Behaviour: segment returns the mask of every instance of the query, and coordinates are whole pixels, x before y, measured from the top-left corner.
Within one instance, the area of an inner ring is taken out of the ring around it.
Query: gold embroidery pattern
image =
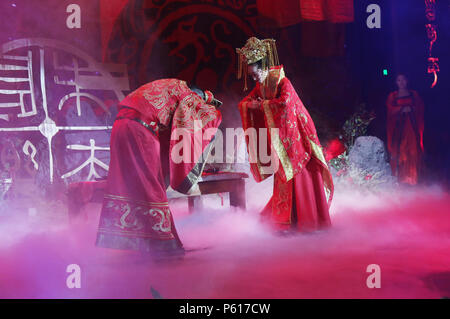
[[[284,147],[281,140],[279,135],[275,129],[274,131],[275,126],[272,112],[269,106],[269,101],[265,100],[263,103],[263,107],[266,117],[270,132],[271,140],[272,145],[276,152],[281,163],[286,177],[286,182],[293,178],[293,169],[292,164]]]
[[[108,199],[116,200],[120,200],[132,203],[136,203],[136,204],[150,207],[155,206],[169,207],[168,202],[149,202],[138,200],[137,200],[127,197],[117,195],[107,194],[104,197]]]
[[[291,139],[287,137],[283,139],[283,144],[287,146],[285,148],[287,152],[291,147],[292,147],[293,143]]]
[[[123,230],[127,229],[128,230],[141,230],[143,227],[142,223],[138,223],[138,219],[136,218],[135,217],[136,213],[142,208],[138,207],[133,211],[133,212],[129,204],[127,203],[123,203],[125,204],[120,204],[118,205],[119,209],[122,214],[118,221],[114,224],[115,226],[120,228]],[[114,203],[112,202],[108,202],[107,207],[110,208],[114,208]],[[133,214],[131,215],[133,216],[129,216],[132,212]]]
[[[300,113],[299,116],[300,120],[302,121],[303,125],[306,125],[308,121],[307,117],[304,113]]]
[[[166,233],[171,231],[171,222],[167,215],[168,215],[168,211],[166,211],[162,209],[157,208],[153,208],[143,213],[145,214],[143,215],[150,215],[154,217],[159,217],[159,222],[155,222],[153,226],[152,225],[152,229],[158,232],[161,232]]]
[[[124,236],[133,236],[149,238],[173,239],[171,220],[171,213],[167,202],[156,203],[134,200],[126,197],[113,195],[105,195],[98,233],[114,234]]]
[[[165,80],[162,80],[151,82],[152,84],[150,88],[144,88],[142,94],[147,101],[154,107],[159,110],[160,110],[167,106],[168,103],[173,96],[179,96],[183,90],[183,81],[176,81],[169,79]]]
[[[293,189],[292,180],[284,182],[279,174],[275,174],[274,179],[274,194],[272,200],[272,217],[276,223],[281,224],[291,224],[292,222],[291,209],[292,211],[292,203]],[[284,216],[288,215],[288,221],[281,221],[279,217],[283,213]]]
[[[175,111],[174,115],[173,122],[174,127],[187,129],[191,133],[193,133],[195,128],[193,122],[197,120],[202,122],[202,128],[206,126],[210,122],[217,118],[217,112],[214,106],[207,104],[201,100],[202,99],[194,93],[185,96],[179,103],[179,105]]]
[[[127,98],[134,99],[139,99],[141,96],[156,110],[159,121],[162,125],[167,126],[170,118],[177,106],[176,97],[187,90],[187,84],[183,81],[172,79],[163,79],[151,82],[140,87],[131,93]]]

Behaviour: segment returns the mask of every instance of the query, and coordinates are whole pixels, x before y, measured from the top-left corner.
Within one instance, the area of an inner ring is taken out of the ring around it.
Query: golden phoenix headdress
[[[256,62],[262,60],[262,65],[263,69],[272,67],[273,66],[279,65],[279,61],[275,41],[274,39],[268,39],[260,40],[255,37],[250,37],[247,41],[244,47],[235,49],[238,56],[238,73],[237,78],[241,79],[243,74],[245,85],[244,90],[247,90],[247,66]]]

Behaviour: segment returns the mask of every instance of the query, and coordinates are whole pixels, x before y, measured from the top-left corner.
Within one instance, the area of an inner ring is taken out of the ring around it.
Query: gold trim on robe
[[[270,136],[271,143],[279,159],[285,175],[287,181],[293,178],[294,174],[293,167],[286,150],[277,131],[274,122],[272,111],[269,104],[269,100],[275,98],[277,91],[278,86],[281,81],[285,76],[284,69],[282,68],[276,68],[270,70],[264,85],[261,85],[261,93],[264,98],[263,105],[263,110],[266,117]]]
[[[292,164],[289,158],[285,148],[276,129],[273,118],[273,115],[269,105],[269,101],[264,99],[263,105],[264,113],[265,113],[269,130],[270,131],[271,143],[273,147],[276,152],[282,166],[287,181],[293,178],[294,174],[293,173],[293,169]]]
[[[314,156],[323,164],[322,169],[323,167],[322,174],[321,173],[324,183],[325,193],[327,200],[328,203],[330,204],[331,195],[333,191],[333,183],[330,171],[329,170],[328,165],[323,154],[322,148],[313,141],[312,140],[308,138],[309,141],[311,146],[312,154]]]

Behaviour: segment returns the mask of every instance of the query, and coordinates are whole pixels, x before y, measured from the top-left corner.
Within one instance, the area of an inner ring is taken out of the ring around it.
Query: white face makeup
[[[249,65],[248,68],[248,75],[255,81],[261,83],[263,83],[266,78],[268,74],[268,69],[264,70],[260,68],[256,65]]]

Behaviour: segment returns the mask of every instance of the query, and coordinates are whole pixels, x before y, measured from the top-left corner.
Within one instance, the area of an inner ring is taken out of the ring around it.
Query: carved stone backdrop
[[[16,177],[33,178],[43,192],[50,192],[62,184],[83,180],[92,180],[106,175],[109,162],[109,137],[115,113],[114,105],[124,97],[124,92],[129,91],[129,83],[125,65],[99,63],[86,53],[67,43],[50,39],[33,38],[15,40],[2,44],[0,54],[0,111],[1,169]]]

